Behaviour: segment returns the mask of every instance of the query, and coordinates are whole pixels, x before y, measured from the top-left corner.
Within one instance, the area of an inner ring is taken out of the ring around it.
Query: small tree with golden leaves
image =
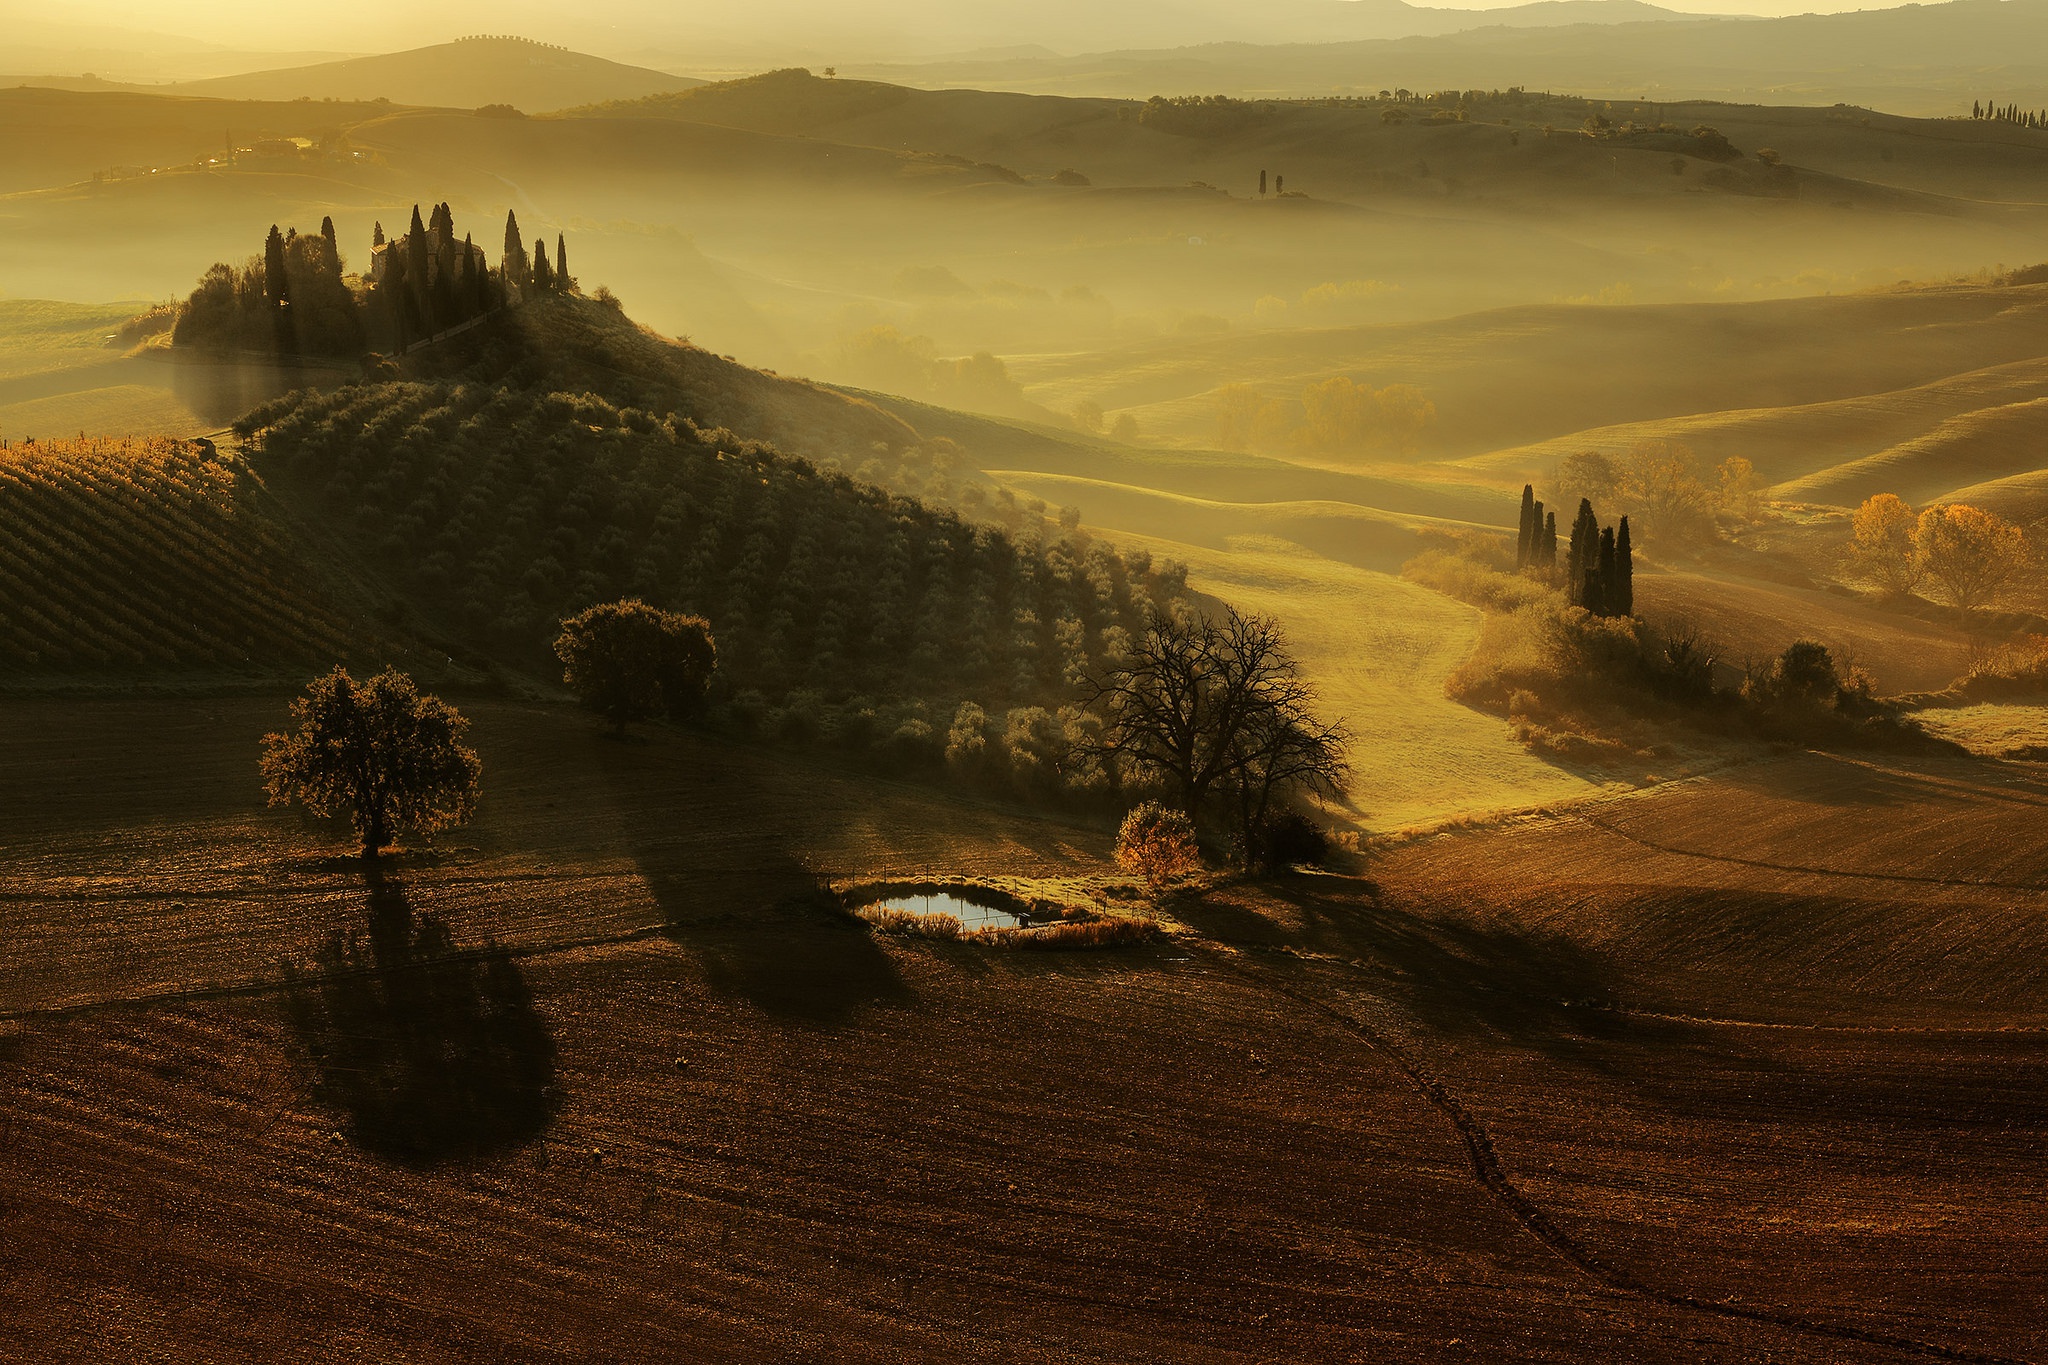
[[[319,817],[349,813],[366,858],[375,858],[403,828],[425,833],[465,822],[473,815],[482,765],[478,755],[461,742],[469,723],[452,707],[434,696],[421,694],[410,676],[391,669],[360,683],[339,667],[312,682],[290,709],[297,729],[264,736],[261,769],[270,805],[300,804]]]
[[[1853,515],[1850,559],[1890,597],[1910,596],[1923,578],[1924,568],[1916,543],[1918,521],[1908,505],[1894,494],[1880,493],[1866,500]]]
[[[1175,878],[1199,871],[1202,865],[1194,824],[1185,813],[1150,801],[1133,808],[1123,821],[1115,849],[1116,862],[1127,872],[1143,877],[1155,893]]]
[[[1919,516],[1915,538],[1921,564],[1953,606],[1965,612],[1993,603],[2025,566],[2028,552],[2022,530],[1994,514],[1962,503],[1930,507]]]

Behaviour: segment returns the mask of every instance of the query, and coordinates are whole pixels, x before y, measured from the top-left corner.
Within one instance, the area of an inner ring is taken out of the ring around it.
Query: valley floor
[[[2041,1145],[2048,1136],[2048,862],[2031,836],[2048,796],[2038,768],[1981,761],[1860,762],[1801,754],[1482,830],[1399,842],[1353,873],[1224,886],[1173,906],[1186,931],[1143,953],[1024,954],[872,938],[816,904],[819,878],[894,869],[1067,880],[1105,873],[1105,833],[953,794],[668,732],[623,745],[557,707],[469,701],[488,784],[480,823],[368,881],[331,830],[261,809],[253,758],[283,699],[0,703],[0,854],[10,931],[0,949],[1,1358],[12,1360],[985,1360],[1758,1361],[2021,1360],[2048,1357]],[[366,932],[383,957],[322,987],[353,1014],[295,1011],[282,972],[333,930]],[[554,1072],[545,1104],[493,1106],[495,1078],[541,1058]],[[368,1069],[346,1019],[404,1044]],[[457,956],[406,951],[442,922]]]

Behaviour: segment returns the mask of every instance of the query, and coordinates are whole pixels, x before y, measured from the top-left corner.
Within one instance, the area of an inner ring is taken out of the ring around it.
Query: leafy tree
[[[1754,521],[1760,511],[1761,492],[1753,463],[1745,457],[1735,456],[1722,461],[1717,468],[1719,483],[1719,499],[1722,510],[1744,521]]]
[[[297,730],[265,735],[260,767],[271,806],[299,803],[320,817],[348,811],[366,858],[375,858],[403,827],[426,833],[466,821],[473,814],[482,764],[476,753],[461,742],[469,723],[453,708],[432,695],[421,694],[410,676],[390,669],[359,684],[343,667],[314,680],[290,708]]]
[[[1854,514],[1850,561],[1876,581],[1887,596],[1901,598],[1911,595],[1925,576],[1925,568],[1916,543],[1918,520],[1907,504],[1892,493],[1880,493],[1866,500]]]
[[[1184,812],[1147,801],[1128,812],[1121,826],[1115,848],[1117,866],[1144,878],[1155,893],[1175,878],[1199,871],[1202,865],[1194,824]]]
[[[1654,543],[1665,544],[1699,537],[1710,531],[1709,494],[1701,479],[1697,459],[1690,448],[1680,443],[1656,441],[1641,443],[1631,448],[1620,463],[1616,495],[1624,508],[1636,517],[1637,528]]]
[[[1992,513],[1959,503],[1929,508],[1920,515],[1914,540],[1928,576],[1940,585],[1950,604],[1965,612],[1992,603],[2022,570],[2028,555],[2023,531]]]
[[[716,661],[715,645],[707,622],[700,617],[659,610],[636,598],[594,606],[565,621],[553,648],[564,666],[564,680],[586,706],[602,714],[621,735],[629,723],[662,714],[681,717],[701,705]]]
[[[1619,483],[1619,474],[1613,462],[1606,456],[1596,451],[1584,451],[1565,456],[1558,464],[1552,482],[1553,500],[1567,506],[1572,498],[1598,503],[1606,503],[1614,495]]]

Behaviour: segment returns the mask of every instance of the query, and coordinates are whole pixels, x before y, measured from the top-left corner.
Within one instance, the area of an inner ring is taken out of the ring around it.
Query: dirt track
[[[1773,784],[1679,786],[1587,813],[1637,842],[1568,819],[1410,845],[1357,879],[1312,878],[1220,892],[1184,914],[1202,941],[1141,954],[1030,955],[880,942],[811,907],[807,870],[942,865],[1047,878],[1096,869],[1102,836],[906,787],[786,764],[758,771],[693,740],[615,747],[550,709],[474,706],[491,783],[484,821],[453,851],[397,870],[408,925],[444,920],[456,948],[520,951],[391,962],[336,998],[368,1031],[467,1039],[465,1048],[378,1053],[264,985],[331,927],[367,924],[368,888],[319,830],[255,807],[250,754],[273,701],[7,707],[9,943],[0,961],[0,1010],[74,1008],[13,1023],[0,1047],[2,1359],[1885,1361],[1926,1354],[1838,1334],[1899,1338],[1967,1358],[2048,1359],[2041,1144],[2048,1123],[2048,1060],[2038,1035],[1995,1030],[2041,1023],[2042,897],[2015,890],[1862,883],[1750,864],[1821,865],[1819,846],[1935,877],[1971,848],[1989,878],[2027,883],[2040,873],[2014,845],[2037,795],[2017,770],[1787,772],[1837,800],[1786,848],[1728,842],[1724,800],[1754,812]],[[251,987],[235,998],[135,1005],[92,1001],[224,981]],[[1706,1019],[1984,1030],[1902,1034],[1729,1027]],[[554,1085],[544,1094],[480,1083],[545,1053]],[[1644,838],[1675,848],[1736,847],[1741,864],[1643,850]],[[1945,812],[1913,836],[1901,812],[1918,801]]]

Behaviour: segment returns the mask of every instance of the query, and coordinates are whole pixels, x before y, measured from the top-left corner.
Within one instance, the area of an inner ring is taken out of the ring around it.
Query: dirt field
[[[1175,908],[1189,932],[1143,953],[1028,954],[870,938],[807,895],[819,875],[912,868],[1054,878],[1102,871],[1101,831],[674,734],[618,745],[572,711],[472,701],[488,789],[477,826],[368,880],[327,829],[258,806],[252,755],[282,702],[257,700],[8,703],[0,709],[10,933],[0,963],[0,1210],[4,1360],[496,1360],[1863,1361],[2048,1357],[2041,1145],[2048,1132],[2046,858],[2025,838],[2048,795],[2035,769],[1956,760],[1924,770],[1805,757],[1381,852],[1357,875],[1224,888]],[[288,991],[281,971],[335,929],[364,931],[361,961]]]

